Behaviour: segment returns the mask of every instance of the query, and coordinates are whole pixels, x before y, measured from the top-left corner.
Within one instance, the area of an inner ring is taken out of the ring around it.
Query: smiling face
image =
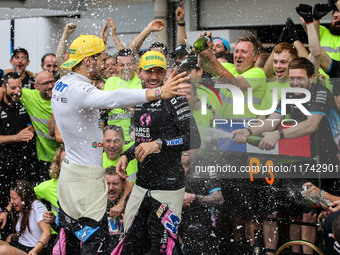
[[[161,67],[154,67],[146,70],[145,70],[141,68],[137,71],[137,75],[140,80],[141,78],[141,81],[143,88],[150,88],[148,89],[156,88],[163,85],[164,79],[166,74],[166,70]]]
[[[30,62],[28,59],[27,55],[23,52],[19,52],[15,54],[11,60],[10,58],[10,64],[11,64],[14,71],[15,72],[20,74],[24,72],[25,72],[26,68],[29,64]]]
[[[121,155],[124,143],[124,140],[120,134],[116,131],[108,129],[108,130],[105,131],[104,138],[104,151],[109,159],[112,160],[118,159],[120,156]]]
[[[332,21],[330,25],[329,30],[333,35],[340,35],[340,12],[336,11],[332,16]]]
[[[40,96],[45,100],[50,100],[52,95],[52,90],[54,86],[55,82],[55,79],[51,72],[43,71],[39,73],[38,73],[35,78],[35,82],[34,87],[40,92]]]
[[[108,187],[108,199],[110,202],[114,202],[121,196],[123,189],[123,183],[121,179],[117,174],[113,175],[110,175],[106,174],[105,177]]]
[[[56,57],[52,55],[47,55],[44,60],[44,62],[42,66],[42,70],[50,72],[54,75],[52,76],[56,76],[58,72],[56,60]]]
[[[226,53],[228,52],[222,42],[222,40],[214,40],[213,43],[213,50],[214,54],[221,52],[226,52]]]
[[[248,70],[253,67],[259,55],[255,55],[253,51],[253,45],[251,42],[247,41],[239,41],[235,47],[234,56],[234,64],[236,68],[238,73],[240,74]]]
[[[24,205],[22,200],[18,193],[11,189],[10,192],[10,203],[12,207],[15,211],[20,212],[24,209],[23,208]]]
[[[21,79],[14,79],[10,78],[12,79],[8,79],[8,82],[5,88],[6,97],[7,103],[11,104],[11,105],[16,103],[19,102],[22,91],[22,87],[21,86],[22,84]]]
[[[132,80],[135,74],[136,65],[134,61],[134,59],[132,55],[127,55],[129,56],[118,56],[117,59],[117,69],[118,75],[121,79],[126,80]]]
[[[117,65],[116,58],[114,57],[110,57],[105,60],[105,74],[107,78],[114,76],[117,72]]]
[[[274,53],[273,56],[273,68],[276,76],[279,80],[281,79],[288,78],[288,65],[292,58],[291,54],[287,51],[284,51],[280,53]]]
[[[301,68],[296,68],[298,69],[289,69],[289,79],[290,87],[295,88],[302,88],[310,90],[313,83],[314,77],[314,75],[311,76],[313,77],[308,78],[306,70]],[[301,96],[305,94],[300,93],[295,93],[294,92],[295,96]]]

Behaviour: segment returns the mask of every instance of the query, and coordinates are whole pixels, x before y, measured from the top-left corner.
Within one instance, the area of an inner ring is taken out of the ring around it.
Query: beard
[[[6,97],[10,105],[12,105],[16,106],[19,101],[19,99],[15,101],[13,100],[11,96],[7,94],[7,90],[6,92]]]
[[[337,27],[335,26],[340,25],[340,22],[335,22],[333,26],[333,24],[330,24],[329,29],[329,30],[331,34],[336,36],[340,36],[340,27]]]

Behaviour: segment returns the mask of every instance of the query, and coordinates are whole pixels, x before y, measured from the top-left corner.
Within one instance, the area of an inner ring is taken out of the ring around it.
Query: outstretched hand
[[[112,18],[108,18],[108,23],[110,27],[111,33],[112,35],[116,34],[116,26]]]
[[[152,21],[148,24],[147,28],[152,32],[157,32],[163,30],[164,26],[164,21],[160,19],[156,19]]]
[[[296,9],[297,13],[304,19],[305,23],[312,23],[313,21],[313,7],[307,4],[299,4],[298,8],[297,6]]]
[[[176,10],[175,12],[176,18],[178,23],[182,23],[186,20],[184,20],[185,16],[185,12],[184,5],[183,1],[181,1],[179,6]]]
[[[126,156],[124,155],[122,155],[119,160],[116,166],[116,171],[118,174],[120,176],[125,179],[128,177],[127,172],[126,174],[126,169],[128,165],[128,160]]]
[[[109,25],[105,24],[102,29],[101,33],[100,34],[100,38],[103,40],[106,45],[109,34],[107,32],[105,35],[106,29],[107,31],[108,26]]]
[[[184,96],[187,94],[182,90],[190,89],[190,84],[186,83],[184,84],[180,84],[187,81],[191,78],[189,77],[188,77],[186,72],[181,73],[177,75],[177,69],[175,69],[167,80],[161,88],[162,93],[161,94],[161,98],[164,99],[169,99],[177,95],[181,95]]]
[[[332,9],[328,4],[324,3],[319,3],[314,6],[313,14],[313,18],[316,20],[319,20],[330,12]]]

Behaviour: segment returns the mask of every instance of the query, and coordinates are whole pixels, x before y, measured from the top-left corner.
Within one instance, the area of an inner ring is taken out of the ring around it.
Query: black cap
[[[183,60],[181,64],[179,66],[178,71],[179,73],[184,72],[184,71],[189,72],[194,69],[198,69],[197,70],[201,69],[198,63],[197,57],[192,57],[192,56]]]
[[[29,55],[27,50],[23,48],[19,48],[21,47],[14,49],[12,53],[11,59],[13,59],[13,58],[17,53],[22,52],[27,56],[27,60],[29,60]]]
[[[190,51],[189,53],[186,48],[187,48],[187,45],[186,44],[182,44],[177,47],[176,48],[173,52],[170,53],[171,57],[174,58],[177,56],[181,56],[190,55],[192,54],[192,46],[189,45]]]

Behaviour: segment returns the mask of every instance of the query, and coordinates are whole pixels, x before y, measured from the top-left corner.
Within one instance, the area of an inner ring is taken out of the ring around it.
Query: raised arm
[[[186,44],[187,34],[186,36],[185,25],[185,12],[184,5],[183,1],[181,1],[179,6],[176,10],[175,15],[176,13],[177,25],[177,45]]]
[[[61,76],[66,75],[68,71],[66,69],[59,67],[63,64],[64,60],[64,56],[66,52],[66,44],[69,37],[75,30],[76,29],[76,25],[72,23],[68,23],[65,27],[61,39],[60,39],[56,53],[56,60],[58,68],[58,70]]]
[[[119,39],[116,33],[116,26],[112,18],[108,18],[108,23],[110,27],[111,33],[112,38],[118,50],[121,50],[125,48],[124,46]]]
[[[144,41],[151,32],[157,32],[163,30],[164,26],[164,21],[160,19],[156,19],[156,20],[151,21],[145,29],[139,34],[135,37],[128,47],[129,48],[136,52],[139,50]]]

